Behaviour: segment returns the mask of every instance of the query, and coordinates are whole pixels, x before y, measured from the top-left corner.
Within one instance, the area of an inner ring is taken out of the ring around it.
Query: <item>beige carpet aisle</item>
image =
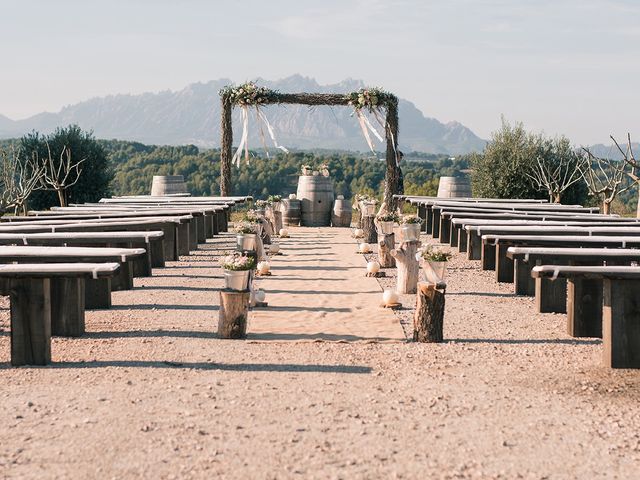
[[[365,259],[357,252],[357,246],[348,228],[294,228],[290,229],[291,238],[279,240],[283,255],[274,256],[271,261],[272,276],[259,278],[256,285],[267,292],[268,308],[253,310],[249,326],[249,338],[256,340],[274,340],[379,341],[405,341],[401,325],[391,310],[381,308],[381,290],[375,278],[365,277],[366,267]]]

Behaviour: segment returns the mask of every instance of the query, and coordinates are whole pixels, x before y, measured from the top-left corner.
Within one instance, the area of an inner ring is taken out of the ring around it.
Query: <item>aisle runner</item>
[[[265,309],[255,309],[252,313],[248,330],[250,339],[263,340],[300,340],[357,341],[362,340],[405,341],[401,325],[391,310],[381,308],[381,290],[376,279],[365,277],[365,261],[362,255],[356,253],[357,245],[351,237],[349,228],[321,228],[290,228],[291,238],[280,240],[282,256],[273,257],[271,264],[273,276],[258,279],[257,286],[266,290],[269,307]]]

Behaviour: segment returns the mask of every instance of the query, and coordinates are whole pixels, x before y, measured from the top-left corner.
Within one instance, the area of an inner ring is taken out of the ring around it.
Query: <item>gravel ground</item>
[[[214,262],[225,240],[221,238],[193,256],[183,258],[150,278],[137,280],[135,291],[114,293],[114,310],[88,312],[88,335],[77,339],[54,338],[52,352],[55,364],[46,368],[10,368],[7,299],[0,304],[0,478],[9,478],[453,478],[637,478],[640,465],[640,373],[629,370],[610,370],[601,368],[599,339],[572,339],[565,334],[565,315],[535,314],[533,299],[513,297],[509,286],[496,284],[491,273],[457,255],[449,267],[444,344],[392,343],[324,343],[225,341],[214,338],[217,313],[215,290],[223,283]],[[409,296],[401,298],[407,309],[398,312],[399,318],[410,318],[414,299]]]

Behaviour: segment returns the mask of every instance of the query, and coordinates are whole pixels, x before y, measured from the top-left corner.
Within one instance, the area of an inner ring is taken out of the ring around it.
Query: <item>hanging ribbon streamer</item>
[[[373,133],[379,141],[383,142],[383,139],[360,109],[356,109],[355,112],[357,116],[361,129],[369,147],[372,152],[375,153],[375,149],[369,132]]]
[[[288,149],[281,145],[279,145],[276,139],[274,131],[268,120],[262,111],[257,107],[256,109],[259,117],[264,123],[271,138],[275,147],[276,148],[281,150],[286,153],[289,153]]]
[[[398,153],[396,147],[396,142],[393,133],[390,128],[387,122],[383,122],[380,116],[380,112],[376,108],[373,112],[377,122],[383,130],[388,131],[389,135],[391,138],[391,142],[396,162],[396,166],[400,167],[399,166],[399,162]]]
[[[244,148],[246,162],[249,163],[248,138],[248,109],[246,105],[242,105],[242,120],[243,130],[240,142],[236,151],[232,159],[232,163],[235,163],[238,168],[240,167],[240,161],[242,154]]]

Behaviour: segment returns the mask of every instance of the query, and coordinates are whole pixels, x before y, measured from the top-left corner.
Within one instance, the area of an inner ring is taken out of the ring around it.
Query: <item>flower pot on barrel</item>
[[[223,258],[222,262],[222,266],[224,270],[225,286],[227,289],[235,291],[248,291],[251,277],[251,272],[255,265],[255,260],[253,257],[236,252]]]
[[[452,255],[450,252],[438,249],[432,245],[428,245],[421,248],[416,255],[417,261],[422,261],[422,265],[426,280],[428,283],[436,285],[441,284],[445,284],[446,271],[448,262]]]
[[[407,215],[402,217],[401,222],[401,233],[403,242],[420,241],[420,234],[422,219],[416,215]]]

